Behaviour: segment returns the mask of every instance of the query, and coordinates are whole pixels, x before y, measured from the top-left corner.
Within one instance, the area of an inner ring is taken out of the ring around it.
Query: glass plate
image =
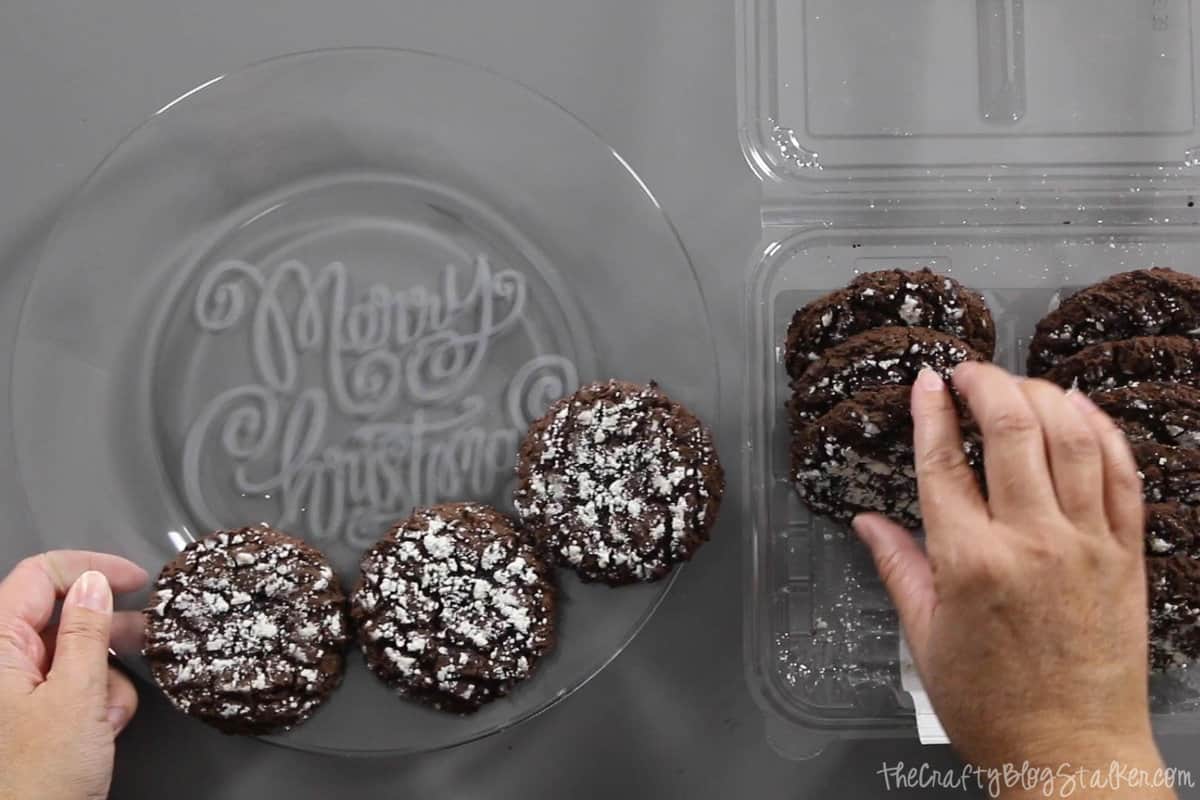
[[[609,377],[654,381],[715,425],[718,406],[715,355],[705,304],[686,254],[669,220],[629,165],[576,118],[527,88],[465,63],[418,52],[365,49],[313,52],[274,59],[208,82],[164,107],[120,144],[84,185],[51,235],[22,313],[12,378],[17,454],[36,525],[46,547],[81,547],[125,554],[154,573],[189,540],[215,529],[267,520],[320,546],[351,585],[362,550],[414,505],[470,498],[509,508],[515,450],[528,422],[580,382]],[[306,750],[353,754],[422,752],[464,743],[530,718],[581,686],[624,648],[662,600],[671,582],[619,589],[585,586],[563,571],[559,645],[526,685],[471,717],[451,717],[391,696],[352,652],[346,683],[312,721],[273,741]],[[128,664],[145,676],[140,657],[125,653]]]

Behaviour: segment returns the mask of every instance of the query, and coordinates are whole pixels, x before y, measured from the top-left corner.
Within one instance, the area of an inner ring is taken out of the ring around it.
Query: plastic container
[[[739,125],[745,156],[763,183],[763,240],[749,268],[747,321],[746,474],[749,507],[745,655],[749,684],[765,714],[769,741],[786,757],[812,757],[834,739],[916,737],[913,699],[901,684],[899,624],[863,547],[844,529],[806,512],[788,481],[785,373],[779,347],[794,309],[868,270],[930,266],[984,292],[998,321],[998,363],[1020,370],[1028,337],[1057,294],[1123,270],[1160,265],[1191,269],[1200,255],[1200,222],[1192,195],[1200,192],[1200,135],[1196,128],[1197,71],[1191,3],[1184,0],[1029,0],[909,0],[739,0]],[[1157,732],[1200,733],[1200,667],[1153,678],[1151,692]]]

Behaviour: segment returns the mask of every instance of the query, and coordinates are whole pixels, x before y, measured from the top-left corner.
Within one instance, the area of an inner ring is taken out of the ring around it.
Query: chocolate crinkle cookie
[[[1190,505],[1200,504],[1200,450],[1174,447],[1152,444],[1133,445],[1133,454],[1142,479],[1145,502],[1152,504],[1175,502]]]
[[[1200,560],[1184,554],[1147,558],[1146,563],[1149,598],[1150,663],[1153,670],[1164,671],[1174,667],[1188,667],[1200,658]]]
[[[1186,384],[1147,382],[1094,393],[1090,396],[1096,404],[1112,418],[1132,442],[1140,443],[1144,442],[1191,448],[1200,448],[1200,389]]]
[[[992,358],[995,347],[995,326],[990,312],[982,296],[949,277],[923,269],[918,271],[890,270],[866,273],[859,276],[846,287],[823,297],[796,311],[788,329],[785,352],[785,364],[790,377],[797,378],[828,349],[859,333],[881,327],[920,327],[932,329],[963,340],[987,359]]]
[[[1149,336],[1200,336],[1200,278],[1166,268],[1156,268],[1118,274],[1079,292],[1067,299],[1040,322],[1031,341],[1028,368],[1029,375],[1040,375],[1086,347],[1101,342]]]
[[[532,674],[538,662],[554,645],[556,596],[552,572],[530,536],[516,527],[511,519],[489,506],[460,502],[420,509],[398,524],[363,557],[361,578],[351,597],[351,612],[369,669],[400,694],[448,712],[469,713],[506,694]]]
[[[793,478],[798,494],[809,510],[839,521],[848,521],[861,512],[877,512],[908,528],[920,527],[921,519],[913,446],[913,425],[909,405],[911,388],[907,386],[888,386],[859,392],[811,424],[805,424],[795,430],[792,449]],[[982,453],[976,432],[964,426],[964,458],[982,479]]]
[[[539,537],[560,564],[574,569],[582,579],[616,585],[656,580],[668,574],[677,563],[689,559],[709,537],[724,491],[724,477],[710,430],[699,419],[652,384],[645,386],[617,380],[584,386],[574,394],[557,402],[546,415],[532,424],[519,452],[515,504],[522,521]]]
[[[1200,340],[1176,336],[1144,337],[1091,345],[1046,371],[1042,377],[1065,388],[1075,388],[1088,394],[1141,382],[1179,383],[1191,386],[1200,386]]]
[[[921,370],[928,365],[948,381],[956,366],[966,361],[987,361],[986,357],[956,337],[925,328],[888,327],[875,329],[854,336],[829,350],[809,367],[801,377],[793,381],[789,410],[795,423],[809,423],[828,412],[840,402],[863,390],[893,385],[911,385]]]
[[[1176,502],[1151,504],[1146,507],[1146,527],[1145,536],[1147,556],[1168,556],[1181,553],[1200,560],[1200,508]]]
[[[348,632],[344,594],[327,560],[311,546],[264,525],[217,533],[191,543],[161,570],[145,612],[146,630],[144,653],[154,680],[177,708],[226,732],[237,734],[266,734],[286,730],[306,720],[342,681]]]

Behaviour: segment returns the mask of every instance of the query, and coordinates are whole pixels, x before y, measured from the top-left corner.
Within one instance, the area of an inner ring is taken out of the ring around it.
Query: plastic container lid
[[[746,666],[749,685],[765,714],[769,741],[786,757],[812,757],[835,738],[912,738],[933,728],[908,690],[898,621],[865,550],[844,528],[806,512],[790,484],[786,376],[779,348],[794,309],[870,270],[929,266],[983,292],[997,320],[998,363],[1020,371],[1031,331],[1061,293],[1125,270],[1156,266],[1184,268],[1200,261],[1200,220],[1192,196],[1200,186],[1200,136],[1196,131],[1196,69],[1191,4],[1185,0],[976,0],[739,0],[739,124],[746,158],[763,182],[763,238],[748,271],[746,416],[747,538]],[[1153,676],[1150,700],[1158,733],[1200,733],[1200,666]]]
[[[746,156],[766,185],[767,198],[811,198],[814,191],[882,196],[923,192],[1013,189],[1026,193],[1113,189],[1126,192],[1135,183],[1167,190],[1191,182],[1200,163],[1200,137],[1196,130],[1197,66],[1191,4],[1188,0],[1061,0],[1054,2],[1015,0],[910,0],[900,3],[871,0],[740,0],[739,72],[741,136]]]

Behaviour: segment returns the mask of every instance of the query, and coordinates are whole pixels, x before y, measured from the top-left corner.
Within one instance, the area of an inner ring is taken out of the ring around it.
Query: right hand
[[[958,415],[943,381],[930,369],[923,372],[913,389],[914,444],[927,555],[906,531],[876,514],[856,518],[855,529],[871,550],[879,572],[896,605],[918,670],[955,749],[969,762],[987,768],[1007,764],[1108,771],[1111,761],[1152,772],[1163,766],[1151,733],[1148,705],[1147,602],[1143,555],[1143,503],[1137,469],[1123,433],[1085,397],[1039,380],[1020,381],[992,364],[963,364],[952,377],[982,430],[989,497],[985,500],[963,453]],[[1170,790],[1130,789],[1105,793],[1080,788],[1078,797],[1175,797]]]

